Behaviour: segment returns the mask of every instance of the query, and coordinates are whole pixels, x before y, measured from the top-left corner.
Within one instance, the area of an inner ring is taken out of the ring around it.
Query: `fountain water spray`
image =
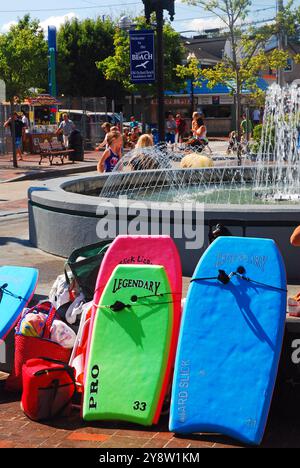
[[[300,163],[299,159],[300,155],[299,141],[300,125],[300,87],[295,84],[282,88],[278,85],[274,84],[268,90],[266,99],[261,142],[257,158],[257,169],[254,184],[254,197],[259,197],[267,201],[296,201],[300,199]]]

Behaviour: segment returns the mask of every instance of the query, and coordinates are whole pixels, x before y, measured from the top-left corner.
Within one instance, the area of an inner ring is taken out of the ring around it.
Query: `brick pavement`
[[[62,165],[60,162],[56,163],[56,159],[51,167],[47,158],[43,161],[41,165],[38,164],[40,159],[38,154],[27,154],[23,155],[24,161],[18,161],[18,168],[13,168],[11,159],[12,154],[0,155],[0,182],[4,182],[12,179],[30,174],[33,174],[36,178],[46,176],[50,178],[53,173],[61,172],[62,176],[65,171],[82,168],[83,169],[92,165],[96,169],[97,162],[99,158],[99,152],[93,151],[86,151],[83,162],[77,162],[73,163],[67,160]]]
[[[21,411],[19,402],[15,396],[6,393],[0,388],[0,448],[19,448],[24,447],[35,448],[39,447],[66,448],[163,448],[167,449],[202,448],[238,448],[244,445],[224,436],[211,434],[198,434],[189,436],[179,437],[168,431],[168,420],[166,416],[162,417],[158,425],[148,428],[122,422],[111,422],[85,423],[81,420],[79,410],[74,408],[69,418],[60,418],[44,424],[31,421]],[[286,401],[287,395],[283,395],[277,390],[274,399],[262,447],[299,447],[300,443],[299,410],[299,396],[295,393],[288,395],[293,398],[293,406]],[[282,404],[285,404],[284,411]]]

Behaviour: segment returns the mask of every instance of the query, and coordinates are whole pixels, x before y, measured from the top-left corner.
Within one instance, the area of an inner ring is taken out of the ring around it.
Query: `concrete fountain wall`
[[[117,198],[101,198],[85,194],[101,190],[107,180],[107,175],[71,177],[42,182],[38,186],[32,187],[28,190],[29,222],[30,241],[33,245],[47,252],[67,258],[74,249],[100,240],[97,234],[98,222],[105,216],[104,209],[108,203],[116,208],[117,228],[115,234],[124,233],[128,223],[132,221],[136,215],[126,216],[122,205]],[[273,238],[277,243],[285,260],[289,282],[300,281],[300,251],[289,245],[289,239],[294,227],[300,224],[300,205],[220,205],[206,204],[204,214],[204,245],[200,248],[187,250],[186,243],[190,241],[189,235],[183,233],[183,238],[174,238],[174,233],[181,230],[183,221],[181,211],[175,208],[170,211],[170,204],[158,202],[154,203],[143,200],[136,200],[135,205],[136,210],[140,207],[142,211],[139,218],[145,226],[150,226],[150,219],[157,230],[164,224],[170,226],[170,233],[175,241],[180,253],[184,275],[191,276],[200,257],[208,245],[208,234],[211,226],[220,222],[229,228],[233,235],[241,236]],[[185,222],[184,227],[194,231],[202,213],[192,206],[185,209],[185,215],[189,217]],[[160,178],[164,171],[144,171],[143,183],[147,184],[147,179]],[[244,180],[251,180],[253,168],[246,168],[243,175]],[[124,182],[124,174],[115,174],[116,181]],[[230,168],[228,173],[231,178],[233,171],[240,171],[240,168]],[[210,169],[205,169],[207,176],[211,178]],[[179,178],[182,172],[177,170]]]

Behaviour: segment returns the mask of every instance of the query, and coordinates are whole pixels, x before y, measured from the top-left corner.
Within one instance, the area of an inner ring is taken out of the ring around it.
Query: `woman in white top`
[[[197,123],[198,127],[196,130],[196,136],[200,143],[202,144],[209,149],[210,153],[212,153],[212,151],[210,147],[209,147],[207,135],[207,127],[206,127],[203,119],[202,118],[198,118]]]

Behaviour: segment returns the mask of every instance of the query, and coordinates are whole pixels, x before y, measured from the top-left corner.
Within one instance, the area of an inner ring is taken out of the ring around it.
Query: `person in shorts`
[[[22,139],[23,129],[24,125],[17,112],[13,112],[15,113],[4,123],[4,127],[6,128],[10,128],[11,133],[12,135],[12,125],[14,124],[15,135],[15,139],[16,153],[18,160],[23,160],[22,153]]]
[[[63,115],[63,119],[59,126],[59,127],[56,132],[56,134],[61,134],[62,132],[63,138],[63,143],[66,149],[67,147],[68,149],[69,141],[69,137],[74,128],[74,124],[73,123],[69,118],[67,113],[64,113]]]

